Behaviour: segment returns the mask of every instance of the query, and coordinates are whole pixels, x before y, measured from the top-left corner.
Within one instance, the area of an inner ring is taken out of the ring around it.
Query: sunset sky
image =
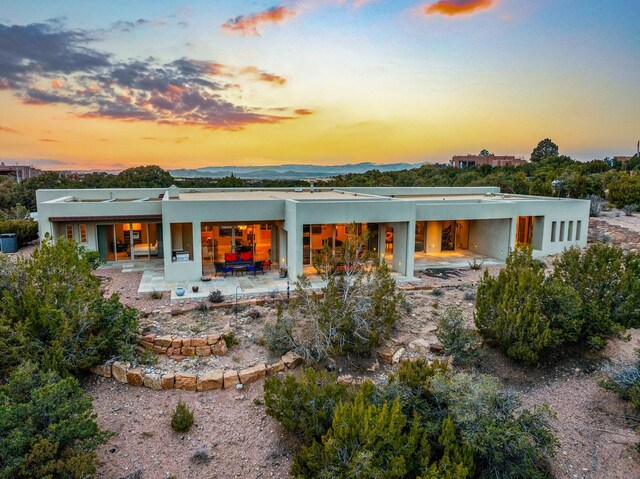
[[[262,165],[286,163],[334,164],[356,162],[445,162],[455,154],[477,153],[484,148],[496,153],[528,156],[538,141],[548,136],[559,144],[561,152],[582,160],[634,153],[640,133],[640,0],[307,0],[107,1],[3,0],[0,9],[0,158],[55,169],[117,169],[154,163],[170,169],[217,165]]]

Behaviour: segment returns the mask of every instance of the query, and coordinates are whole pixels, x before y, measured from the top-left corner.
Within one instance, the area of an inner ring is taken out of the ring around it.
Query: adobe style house
[[[349,224],[356,223],[362,231],[369,231],[369,248],[390,264],[393,270],[405,276],[413,276],[415,258],[468,252],[503,260],[517,243],[530,244],[536,256],[557,253],[572,245],[585,247],[587,239],[589,201],[501,194],[496,187],[388,187],[329,189],[180,189],[174,186],[167,189],[109,189],[37,190],[40,235],[50,234],[55,238],[66,237],[97,251],[107,261],[140,261],[156,258],[163,260],[165,277],[179,282],[199,279],[207,267],[230,259],[240,261],[266,260],[288,268],[289,277],[294,278],[310,266],[312,255],[326,244],[334,248],[341,244]]]
[[[496,167],[511,166],[517,166],[527,163],[524,159],[513,156],[497,156],[493,154],[483,155],[471,155],[470,154],[463,156],[452,156],[451,165],[456,168],[462,168],[466,167],[487,165]]]

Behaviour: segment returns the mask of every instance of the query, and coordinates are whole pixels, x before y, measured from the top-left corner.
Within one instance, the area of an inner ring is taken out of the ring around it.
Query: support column
[[[287,230],[287,259],[288,275],[291,280],[295,280],[297,276],[303,274],[303,225],[297,223],[294,228]]]
[[[279,267],[287,266],[287,249],[288,235],[286,229],[285,231],[283,227],[279,226],[277,228],[278,239],[278,243],[277,260]]]
[[[392,223],[394,229],[393,248],[393,258],[392,269],[406,276],[412,277],[414,272],[414,258],[413,251],[415,247],[415,222]]]

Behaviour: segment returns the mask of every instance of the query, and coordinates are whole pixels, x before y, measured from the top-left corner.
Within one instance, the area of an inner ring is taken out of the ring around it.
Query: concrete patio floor
[[[210,292],[214,290],[220,290],[225,297],[286,293],[288,285],[293,291],[294,281],[289,278],[279,278],[279,272],[276,266],[262,274],[255,275],[248,273],[236,276],[230,273],[224,277],[219,275],[214,277],[209,281],[175,281],[165,278],[163,260],[159,259],[146,260],[107,262],[99,268],[106,269],[119,269],[123,272],[142,272],[142,276],[137,293],[142,294],[150,293],[154,291],[171,291],[171,301],[184,300],[199,300],[207,298]],[[457,251],[431,254],[421,253],[415,253],[415,271],[421,271],[426,269],[441,268],[469,269],[469,262],[475,261],[484,261],[483,266],[502,264],[499,260],[467,251]],[[312,268],[306,266],[305,271],[314,289],[321,289],[325,284],[320,277],[314,274]],[[394,277],[398,283],[416,281],[416,277],[408,277],[393,272]],[[176,290],[179,286],[185,289],[184,296],[176,296]],[[198,292],[192,292],[192,286],[198,286]],[[391,257],[387,256],[385,260],[390,261]]]
[[[414,270],[418,271],[426,269],[441,268],[445,268],[468,269],[470,265],[474,260],[478,263],[483,262],[483,266],[501,264],[504,262],[497,259],[464,250],[435,253],[415,253],[414,260]]]
[[[171,301],[184,300],[199,300],[207,298],[211,291],[218,290],[226,297],[272,294],[281,294],[286,293],[288,285],[293,292],[295,282],[289,278],[280,278],[278,269],[274,267],[263,274],[246,273],[236,276],[229,272],[225,277],[220,275],[212,277],[210,281],[172,281],[165,278],[162,260],[153,259],[147,260],[108,262],[99,268],[104,269],[119,269],[123,272],[142,272],[142,276],[137,293],[142,294],[150,293],[154,291],[171,291]],[[313,289],[320,289],[326,284],[318,275],[310,274],[310,268],[305,269]],[[413,281],[417,278],[408,277],[393,273],[394,277],[398,283]],[[179,286],[185,289],[184,296],[176,296],[176,290]],[[192,286],[198,286],[198,292],[192,292]]]

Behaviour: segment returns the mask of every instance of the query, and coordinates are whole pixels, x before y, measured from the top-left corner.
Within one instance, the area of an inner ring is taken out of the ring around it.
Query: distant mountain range
[[[199,177],[216,178],[226,177],[232,175],[244,179],[293,179],[324,178],[353,173],[364,173],[371,170],[388,171],[394,171],[417,168],[427,163],[402,163],[380,164],[369,162],[339,165],[321,165],[289,164],[265,166],[247,166],[243,167],[229,166],[214,166],[192,169],[184,169],[168,170],[173,177],[192,178]]]

